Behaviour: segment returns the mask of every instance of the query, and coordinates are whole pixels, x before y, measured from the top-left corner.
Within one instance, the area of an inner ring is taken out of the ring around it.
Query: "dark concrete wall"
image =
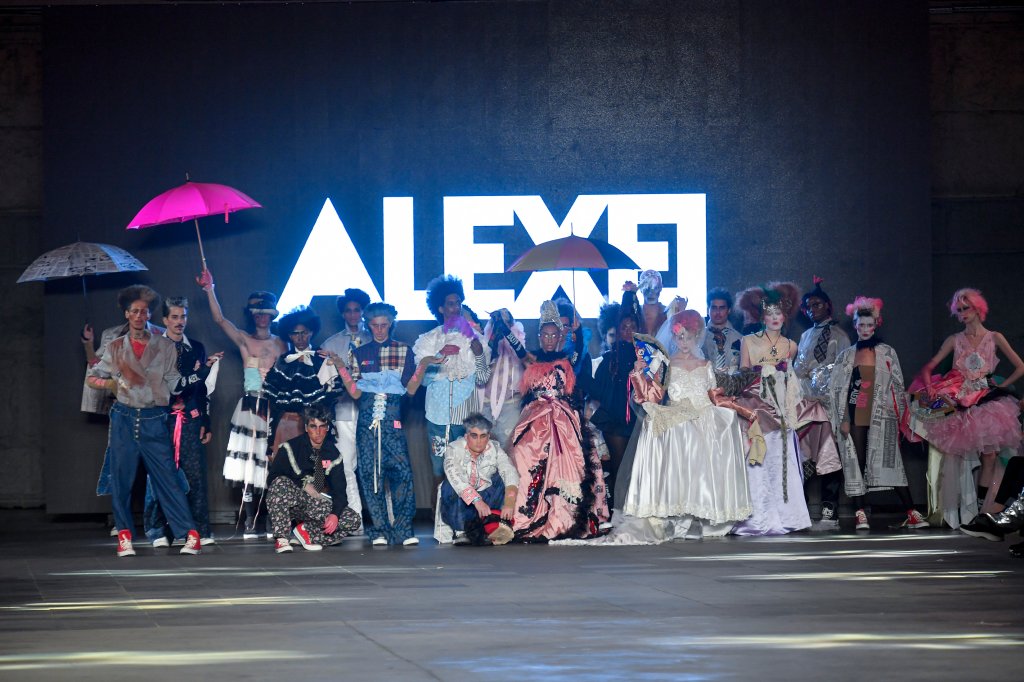
[[[933,325],[936,342],[961,328],[942,304],[961,286],[975,286],[985,293],[991,309],[986,325],[1002,332],[1018,351],[1024,350],[1024,309],[1019,278],[1024,259],[1024,11],[1008,12],[985,11],[933,14],[930,27],[932,138],[932,203]],[[999,370],[1010,373],[1007,362]]]
[[[710,282],[736,289],[770,279],[794,279],[806,286],[812,274],[824,275],[837,302],[864,292],[887,299],[887,336],[912,372],[930,353],[933,309],[928,201],[928,26],[924,3],[523,2],[197,8],[109,8],[52,11],[46,15],[47,133],[47,231],[11,269],[23,268],[35,253],[81,236],[125,246],[151,266],[144,279],[167,293],[197,292],[189,280],[197,264],[187,231],[125,234],[120,228],[149,196],[180,181],[183,170],[239,185],[269,207],[208,231],[225,307],[232,316],[249,287],[278,288],[325,195],[344,205],[346,225],[358,224],[357,243],[378,240],[380,195],[417,195],[417,224],[437,224],[439,196],[472,185],[476,193],[540,193],[557,216],[581,192],[707,191]],[[46,286],[45,391],[62,429],[47,440],[47,502],[50,512],[106,511],[107,503],[90,495],[106,432],[77,412],[82,360],[76,339],[82,315],[79,290],[69,283]],[[230,356],[214,407],[218,427],[211,450],[211,481],[218,481],[225,425],[237,394],[238,360]],[[113,293],[126,279],[97,280],[93,302],[96,325],[114,324]],[[226,344],[197,299],[192,331],[215,350]],[[210,496],[215,509],[229,510],[231,498],[214,484]],[[39,445],[38,429],[22,428],[28,443]],[[398,336],[412,338],[419,329],[406,326]]]
[[[42,113],[42,36],[40,15],[32,13],[0,14],[0,299],[3,303],[4,364],[6,377],[0,392],[0,464],[5,474],[0,477],[0,507],[34,507],[44,503],[42,473],[41,428],[45,421],[51,429],[58,425],[42,415],[42,384],[43,288],[40,284],[18,285],[14,283],[30,261],[39,253],[43,220]]]

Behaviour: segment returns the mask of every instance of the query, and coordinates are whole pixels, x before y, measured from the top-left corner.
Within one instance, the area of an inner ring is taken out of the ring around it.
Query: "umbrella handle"
[[[202,270],[205,271],[207,270],[207,264],[206,260],[199,227],[198,220],[194,219],[195,226],[202,264]]]

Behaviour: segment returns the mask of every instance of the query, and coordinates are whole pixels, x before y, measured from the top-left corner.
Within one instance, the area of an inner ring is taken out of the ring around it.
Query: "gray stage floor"
[[[202,679],[373,680],[858,680],[1024,680],[1024,560],[1010,558],[1006,543],[993,543],[939,530],[911,533],[876,531],[864,537],[804,533],[776,539],[732,539],[642,547],[438,547],[421,527],[419,548],[373,548],[358,540],[317,553],[274,554],[270,542],[223,541],[197,558],[139,545],[137,558],[117,559],[113,542],[98,523],[53,523],[40,514],[2,512],[0,678],[21,680]]]

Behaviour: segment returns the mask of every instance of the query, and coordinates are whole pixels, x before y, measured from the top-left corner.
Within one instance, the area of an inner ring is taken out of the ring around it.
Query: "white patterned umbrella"
[[[70,277],[130,271],[144,271],[148,269],[145,265],[125,250],[112,245],[80,241],[57,248],[41,255],[26,269],[16,282],[45,281]]]
[[[73,277],[81,277],[83,296],[85,300],[86,314],[87,320],[90,316],[85,276],[148,270],[144,264],[125,250],[112,245],[77,241],[40,255],[18,278],[17,283],[52,280]]]

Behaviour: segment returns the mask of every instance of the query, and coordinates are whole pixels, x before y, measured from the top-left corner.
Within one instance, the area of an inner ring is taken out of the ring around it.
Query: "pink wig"
[[[704,319],[699,313],[691,309],[687,309],[672,316],[671,321],[671,327],[673,335],[679,335],[683,329],[694,335],[699,334],[704,325]]]
[[[883,306],[883,301],[879,298],[873,298],[862,296],[857,296],[854,301],[846,306],[846,314],[851,317],[868,316],[874,317],[876,326],[880,328],[882,321],[881,310]]]
[[[980,290],[973,288],[962,288],[955,292],[949,304],[950,312],[953,317],[957,315],[957,308],[961,303],[965,303],[974,308],[978,314],[980,321],[985,322],[989,308],[986,300]]]

